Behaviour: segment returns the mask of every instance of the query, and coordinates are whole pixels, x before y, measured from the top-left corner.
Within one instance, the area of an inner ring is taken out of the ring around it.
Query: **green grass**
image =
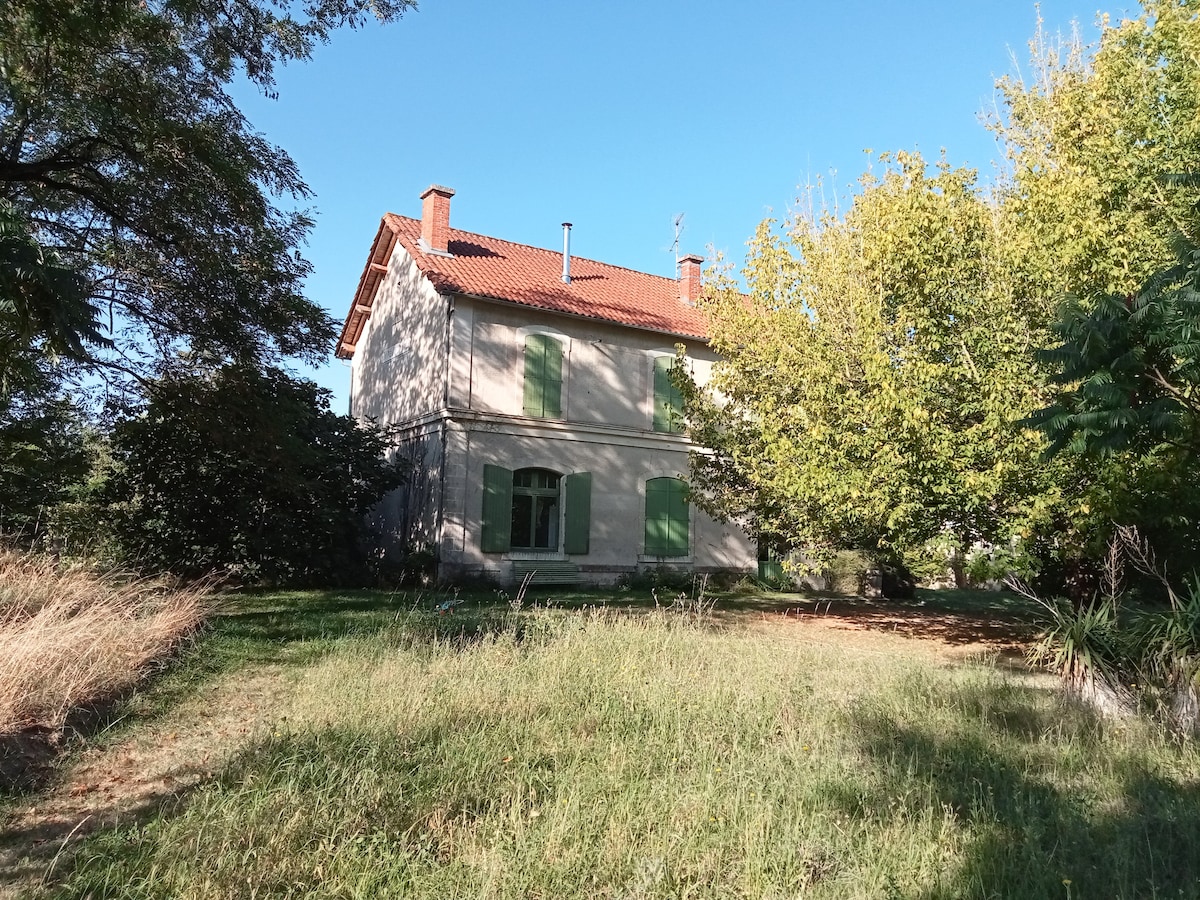
[[[915,897],[1198,897],[1200,888],[1200,753],[1135,723],[1112,725],[1064,702],[1047,683],[979,665],[948,668],[928,658],[846,646],[812,647],[759,631],[705,628],[659,613],[637,615],[496,608],[440,617],[377,594],[244,597],[195,652],[215,655],[205,677],[228,677],[248,661],[290,659],[301,688],[272,729],[259,734],[222,772],[144,824],[90,838],[52,895],[59,897]]]
[[[373,635],[390,628],[399,618],[414,621],[412,613],[430,613],[440,603],[453,597],[464,601],[458,615],[443,622],[445,628],[476,627],[471,617],[506,609],[516,590],[477,589],[402,590],[260,591],[232,593],[217,599],[217,610],[199,639],[178,651],[163,673],[104,712],[101,734],[87,734],[89,742],[105,744],[123,737],[129,729],[159,718],[214,679],[228,677],[247,667],[266,665],[302,668],[324,657],[348,639]],[[739,590],[709,592],[718,599],[717,615],[790,612],[821,613],[831,599],[840,605],[835,614],[866,622],[898,605],[886,600],[868,601],[745,588]],[[657,604],[668,605],[680,592],[678,585],[619,590],[598,588],[566,589],[545,588],[529,590],[525,606],[550,606],[564,610],[590,610],[599,607],[636,613],[653,612]],[[1028,604],[1012,593],[973,591],[920,591],[916,600],[901,605],[933,613],[969,614],[1016,622],[1029,622],[1032,614]],[[0,815],[13,799],[0,795]]]
[[[509,609],[515,590],[441,588],[437,590],[251,591],[226,594],[216,600],[216,611],[200,639],[176,655],[167,671],[121,704],[115,717],[118,721],[137,724],[164,713],[206,683],[258,664],[304,667],[325,656],[348,639],[379,634],[402,619],[411,626],[425,615],[430,628],[454,631],[492,626],[480,623],[480,617],[492,622],[496,613]],[[631,590],[592,588],[535,588],[528,591],[523,605],[568,610],[587,610],[601,607],[636,612],[656,609],[655,590],[647,587]],[[798,594],[776,593],[733,594],[720,592],[721,609],[732,611],[781,610],[815,602]],[[462,601],[450,618],[433,616],[437,606],[448,600]],[[666,604],[679,594],[679,589],[657,588],[657,601]]]

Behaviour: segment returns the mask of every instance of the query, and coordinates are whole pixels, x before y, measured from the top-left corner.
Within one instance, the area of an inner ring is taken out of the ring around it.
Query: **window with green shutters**
[[[675,357],[659,356],[654,359],[654,407],[653,430],[660,432],[679,433],[683,432],[682,407],[682,395],[670,378],[670,372]]]
[[[485,552],[507,552],[511,550],[562,550],[568,554],[588,554],[590,547],[590,511],[592,478],[590,473],[578,472],[562,477],[550,470],[529,468],[514,471],[500,466],[484,464],[481,530],[481,549]],[[560,502],[565,502],[563,535],[560,541]]]
[[[646,482],[645,515],[645,556],[678,557],[689,555],[689,505],[686,499],[687,484],[683,480],[671,477],[654,478]]]
[[[524,370],[524,413],[529,416],[556,418],[561,416],[562,370],[562,344],[554,338],[543,334],[529,334],[525,341]]]

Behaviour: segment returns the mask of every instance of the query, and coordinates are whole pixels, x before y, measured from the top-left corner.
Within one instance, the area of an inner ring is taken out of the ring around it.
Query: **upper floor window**
[[[556,418],[561,416],[562,368],[562,344],[556,339],[547,335],[534,333],[525,338],[524,365],[524,413],[529,416]]]
[[[649,479],[646,483],[645,512],[645,552],[646,556],[677,557],[687,556],[690,550],[689,527],[689,505],[686,499],[687,484],[683,480],[671,477]]]
[[[654,370],[653,383],[654,395],[653,430],[658,432],[681,433],[683,429],[683,420],[682,416],[683,400],[682,395],[676,386],[671,381],[670,372],[675,360],[669,356],[654,357]]]

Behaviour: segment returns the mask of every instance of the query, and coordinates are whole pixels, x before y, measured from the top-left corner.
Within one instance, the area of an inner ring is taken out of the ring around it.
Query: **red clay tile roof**
[[[447,246],[453,257],[424,253],[417,242],[421,234],[421,221],[389,213],[384,215],[338,343],[337,356],[344,358],[352,356],[396,241],[400,243],[439,292],[467,294],[675,335],[704,338],[708,335],[705,313],[681,301],[679,281],[572,256],[570,285],[562,283],[562,253],[453,229]]]

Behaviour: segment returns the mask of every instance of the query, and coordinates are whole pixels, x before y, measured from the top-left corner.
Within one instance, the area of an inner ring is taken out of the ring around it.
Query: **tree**
[[[181,347],[223,358],[260,359],[282,354],[323,357],[334,333],[329,318],[301,289],[310,267],[298,251],[312,222],[306,212],[279,205],[307,200],[309,192],[288,155],[255,133],[227,94],[226,87],[239,73],[270,93],[275,65],[308,57],[314,45],[342,25],[359,26],[371,16],[389,21],[415,5],[413,0],[238,0],[10,0],[0,6],[0,337],[5,353],[36,351],[132,370],[171,358]]]
[[[714,343],[730,360],[717,374],[715,399],[695,395],[689,405],[693,436],[713,452],[695,457],[697,500],[719,514],[739,517],[774,542],[895,552],[914,547],[939,528],[949,529],[960,548],[972,540],[1022,538],[1066,569],[1104,543],[1113,518],[1127,519],[1133,504],[1152,509],[1169,479],[1158,456],[1098,465],[1070,454],[1039,461],[1043,439],[1018,423],[1053,397],[1055,361],[1034,354],[1054,341],[1050,328],[1062,292],[1074,290],[1087,301],[1078,314],[1088,316],[1097,297],[1126,296],[1171,261],[1172,240],[1191,215],[1194,196],[1169,189],[1159,172],[1196,172],[1200,158],[1200,22],[1192,3],[1147,0],[1138,15],[1103,25],[1097,46],[1036,36],[1031,77],[1000,80],[1000,113],[991,124],[1007,154],[1007,167],[985,196],[967,173],[946,170],[930,178],[918,160],[902,158],[879,179],[868,176],[845,217],[811,217],[792,223],[782,236],[765,223],[753,243],[746,271],[751,296],[741,299],[728,283],[714,292]]]
[[[1030,422],[1049,439],[1049,452],[1073,458],[1108,476],[1093,502],[1105,509],[1105,534],[1113,523],[1136,526],[1171,564],[1174,575],[1200,562],[1200,487],[1200,247],[1184,233],[1176,237],[1176,262],[1155,274],[1133,295],[1067,296],[1054,329],[1058,342],[1039,354],[1059,389],[1051,404],[1030,416]],[[1197,184],[1196,177],[1172,179],[1184,187]]]
[[[1200,248],[1184,235],[1178,236],[1178,263],[1152,276],[1137,294],[1125,296],[1108,294],[1095,298],[1067,297],[1054,330],[1060,342],[1042,353],[1040,358],[1058,370],[1052,380],[1063,388],[1054,403],[1031,418],[1050,438],[1052,452],[1065,449],[1083,455],[1110,456],[1129,451],[1139,454],[1167,452],[1182,465],[1195,465],[1200,448]]]
[[[61,393],[49,389],[45,391],[24,391],[0,396],[0,540],[27,548],[40,542],[53,520],[57,507],[67,499],[72,489],[86,478],[90,461],[87,446],[87,434],[80,411]]]
[[[1142,289],[1155,274],[1172,268],[1179,235],[1194,219],[1195,191],[1161,174],[1195,172],[1200,165],[1200,24],[1193,5],[1172,0],[1146,0],[1138,12],[1115,23],[1103,18],[1098,43],[1085,48],[1078,39],[1051,41],[1040,30],[1032,44],[1031,77],[1003,79],[999,85],[1003,113],[992,125],[1008,153],[1009,167],[994,193],[1014,288],[1033,302],[1061,308],[1063,316],[1044,346],[1065,345],[1037,360],[1048,376],[1066,369],[1085,379],[1075,391],[1060,378],[1044,386],[1042,408],[1066,386],[1067,392],[1050,418],[1035,419],[1053,446],[1089,451],[1057,453],[1053,463],[1061,473],[1057,487],[1064,501],[1033,540],[1044,558],[1044,570],[1068,573],[1064,583],[1044,585],[1084,599],[1116,523],[1136,525],[1155,541],[1163,557],[1193,554],[1179,539],[1194,532],[1200,505],[1180,467],[1178,452],[1152,438],[1183,423],[1149,384],[1135,388],[1138,353],[1159,353],[1146,341],[1161,310]],[[1084,408],[1106,394],[1138,398],[1135,405]],[[1096,426],[1109,415],[1121,417],[1120,427],[1106,431]],[[1073,361],[1065,344],[1077,340],[1082,355]],[[1145,307],[1129,321],[1127,304]]]
[[[86,345],[101,347],[109,344],[99,332],[94,309],[88,299],[84,279],[63,262],[53,250],[41,246],[32,234],[30,226],[11,204],[0,200],[0,398],[24,392],[27,397],[43,388],[48,375],[43,361],[48,357],[87,357]]]
[[[211,371],[168,375],[159,380],[144,405],[117,423],[112,434],[112,454],[116,470],[107,489],[113,528],[127,558],[143,566],[192,576],[217,571],[230,572],[246,580],[280,583],[360,582],[366,575],[365,513],[388,491],[403,483],[404,467],[384,460],[390,443],[387,432],[329,411],[330,392],[275,368],[258,369],[248,365],[227,365]]]
[[[1139,13],[1114,23],[1104,16],[1098,43],[1086,48],[1078,39],[1052,40],[1039,30],[1031,46],[1030,77],[1009,76],[998,81],[1001,114],[991,125],[1006,152],[1008,167],[996,193],[1010,258],[1020,291],[1031,297],[1055,298],[1067,292],[1083,297],[1130,294],[1172,261],[1172,242],[1192,215],[1192,198],[1163,182],[1162,173],[1194,172],[1200,159],[1200,22],[1194,4],[1177,0],[1144,0]]]
[[[846,216],[798,217],[779,235],[768,221],[759,227],[744,271],[751,292],[747,298],[726,282],[708,298],[713,347],[724,357],[714,370],[711,393],[689,389],[686,408],[694,440],[708,450],[692,455],[693,489],[699,504],[719,516],[739,518],[772,543],[818,549],[856,548],[894,559],[948,530],[963,548],[978,540],[1005,541],[1045,514],[1052,480],[1029,462],[1036,457],[1038,438],[1013,424],[1037,406],[1037,378],[1028,365],[1045,323],[1044,310],[1026,304],[1006,281],[994,211],[979,195],[972,172],[941,165],[932,175],[919,157],[900,154],[879,179],[868,175]]]

